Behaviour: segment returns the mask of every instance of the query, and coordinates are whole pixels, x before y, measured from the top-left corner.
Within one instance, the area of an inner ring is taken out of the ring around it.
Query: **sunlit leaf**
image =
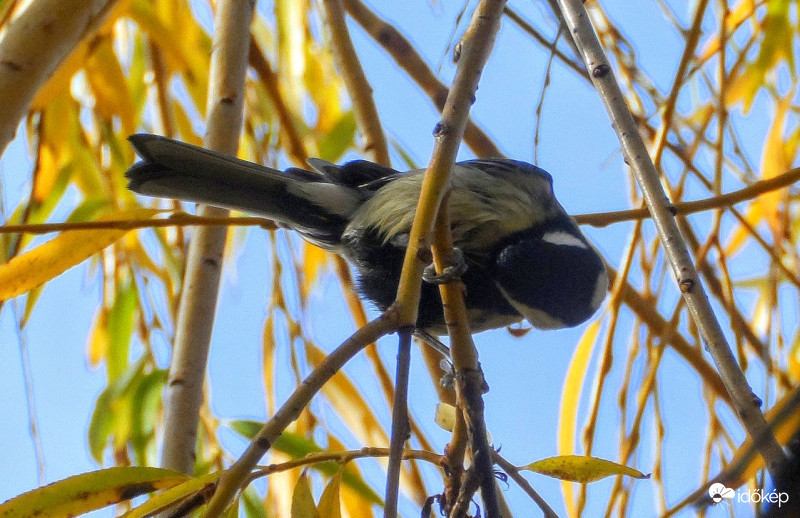
[[[35,516],[39,518],[56,517],[70,517],[96,510],[118,502],[123,502],[150,492],[175,486],[189,479],[186,475],[170,470],[146,467],[116,467],[82,474],[71,477],[23,494],[0,505],[0,518],[19,518]]]
[[[637,470],[611,461],[587,456],[568,455],[548,458],[520,467],[520,469],[528,470],[562,480],[583,483],[593,482],[614,475],[623,475],[641,479],[650,477]]]
[[[132,394],[131,417],[131,428],[130,441],[139,464],[144,465],[148,463],[147,452],[148,446],[154,449],[155,437],[155,426],[158,421],[162,392],[167,379],[167,369],[158,369],[142,376]]]
[[[105,229],[101,230],[83,230],[63,232],[51,241],[13,258],[7,263],[0,266],[0,299],[5,300],[19,295],[52,279],[118,240],[129,230],[123,229]],[[114,214],[107,218],[132,219],[148,219],[159,212],[151,209],[135,209]]]
[[[788,0],[770,0],[767,4],[767,11],[761,27],[758,33],[763,35],[757,59],[749,63],[733,81],[726,94],[726,99],[730,106],[741,101],[744,105],[745,112],[749,111],[756,93],[767,84],[765,78],[779,62],[786,60],[790,70],[794,71],[793,38],[795,32],[794,23],[790,18],[790,10],[792,2]]]
[[[130,346],[133,328],[134,314],[137,307],[137,292],[130,275],[125,275],[116,284],[117,291],[114,295],[114,300],[106,319],[106,324],[108,332],[108,346],[107,365],[108,379],[113,382],[128,366]]]
[[[185,477],[179,484],[174,484],[169,488],[150,498],[143,504],[122,515],[122,518],[144,518],[166,509],[182,501],[188,497],[200,493],[205,489],[212,487],[219,479],[223,472],[215,472],[209,474],[194,478]]]
[[[302,475],[298,480],[295,486],[292,496],[291,518],[321,518],[314,501],[309,481],[307,475]]]
[[[129,134],[134,132],[136,128],[134,118],[133,105],[119,60],[113,48],[112,34],[98,35],[92,43],[91,51],[85,64],[87,79],[92,91],[95,102],[95,111],[100,116],[110,120],[116,116],[120,118],[124,133]]]
[[[600,321],[596,320],[588,326],[574,351],[570,365],[566,375],[561,401],[558,428],[558,451],[563,457],[575,453],[575,441],[577,436],[578,414],[584,382],[588,377],[588,368],[600,328]],[[574,501],[572,484],[564,482],[561,486],[568,512],[574,512]]]
[[[334,162],[339,161],[344,153],[349,149],[356,146],[354,141],[357,127],[355,117],[353,112],[350,110],[343,114],[339,120],[329,131],[325,133],[319,144],[318,151],[320,158]]]
[[[304,243],[303,250],[303,270],[304,272],[302,288],[304,297],[308,297],[312,291],[312,288],[319,279],[320,274],[324,272],[329,265],[330,256],[327,252],[316,246]]]
[[[321,518],[341,518],[340,487],[340,475],[338,474],[333,476],[324,489],[319,501],[318,511]]]

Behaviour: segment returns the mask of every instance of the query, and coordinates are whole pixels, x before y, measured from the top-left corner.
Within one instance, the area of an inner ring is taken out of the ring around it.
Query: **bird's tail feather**
[[[309,240],[326,248],[335,248],[350,216],[360,203],[359,194],[353,189],[331,183],[325,176],[298,169],[283,172],[168,138],[146,134],[137,134],[130,137],[131,143],[143,160],[130,168],[126,174],[130,190],[145,195],[201,203],[258,214],[293,228]]]

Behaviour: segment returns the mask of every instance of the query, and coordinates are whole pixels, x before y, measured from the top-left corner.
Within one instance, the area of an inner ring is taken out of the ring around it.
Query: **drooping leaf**
[[[129,230],[112,228],[99,230],[80,230],[63,232],[53,239],[40,246],[13,258],[7,263],[0,265],[0,300],[6,300],[24,293],[37,286],[41,285],[107,247],[123,236]],[[113,214],[113,218],[128,219],[147,219],[158,213],[156,209],[135,209]]]
[[[624,475],[641,479],[650,477],[637,470],[614,462],[589,456],[566,455],[553,457],[531,463],[520,468],[563,480],[574,482],[585,483],[593,482],[613,475]]]
[[[341,478],[338,473],[333,476],[324,489],[319,501],[318,511],[321,518],[341,518],[340,487]]]
[[[291,518],[321,518],[314,501],[308,477],[304,473],[297,481],[292,495]]]
[[[212,487],[219,479],[223,472],[214,472],[199,477],[193,478],[186,476],[184,480],[153,496],[145,503],[124,514],[122,518],[144,518],[166,509],[182,501],[188,497],[203,492],[204,489]]]
[[[161,489],[169,488],[191,479],[187,475],[167,469],[144,467],[114,467],[73,476],[23,494],[0,505],[0,518],[19,518],[35,516],[40,518],[76,516]]]

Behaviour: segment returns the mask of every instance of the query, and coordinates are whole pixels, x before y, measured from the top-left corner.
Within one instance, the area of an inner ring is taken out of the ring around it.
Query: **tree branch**
[[[38,91],[80,42],[85,40],[103,24],[116,1],[112,0],[40,0],[29,3],[23,12],[4,27],[4,33],[0,42],[0,98],[2,105],[0,112],[0,156],[14,136],[20,119],[27,114]]]
[[[372,94],[372,89],[365,76],[348,31],[342,4],[342,0],[323,0],[322,4],[325,12],[326,24],[331,35],[331,44],[336,62],[349,92],[354,105],[354,111],[359,126],[363,131],[365,142],[365,150],[371,155],[372,160],[383,165],[390,165],[389,151]]]
[[[290,424],[297,419],[302,411],[327,381],[339,371],[351,358],[365,347],[379,338],[398,329],[397,314],[394,308],[390,308],[378,318],[361,328],[326,357],[323,363],[317,366],[295,390],[282,406],[258,432],[240,458],[224,473],[204,515],[209,518],[215,518],[222,515],[260,460],[286,428]]]
[[[706,294],[675,220],[674,209],[664,193],[659,177],[620,89],[582,3],[578,0],[558,0],[560,8],[598,91],[620,140],[624,154],[643,193],[644,198],[672,267],[675,278],[689,310],[731,396],[733,405],[750,436],[760,440],[760,452],[773,476],[785,458],[785,454],[776,440],[759,408],[761,402],[753,393],[728,344]]]
[[[192,474],[194,466],[197,429],[210,340],[215,312],[227,228],[223,226],[198,228],[192,237],[187,256],[187,266],[180,303],[168,380],[164,393],[163,444],[161,462],[162,467]],[[254,3],[223,0],[217,4],[215,20],[215,33],[211,63],[205,144],[207,148],[235,155],[243,118],[244,81],[249,51],[249,29],[253,12]],[[228,211],[212,207],[200,206],[198,212],[201,217],[227,217]]]

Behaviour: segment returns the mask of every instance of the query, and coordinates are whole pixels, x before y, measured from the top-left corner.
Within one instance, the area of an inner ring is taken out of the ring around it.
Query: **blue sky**
[[[89,368],[85,358],[86,340],[99,296],[95,275],[86,263],[65,273],[46,286],[28,325],[20,335],[15,326],[20,301],[4,304],[0,317],[0,416],[7,416],[0,426],[0,501],[37,486],[37,464],[30,432],[22,365],[24,348],[29,359],[35,412],[44,455],[46,483],[98,467],[87,452],[86,431],[95,398],[105,385],[103,370]],[[486,395],[487,421],[495,443],[511,461],[521,464],[556,454],[556,428],[561,390],[572,351],[584,327],[554,332],[534,331],[517,340],[501,329],[476,335],[482,365],[492,390]],[[629,183],[616,140],[598,97],[586,83],[557,65],[545,100],[537,164],[553,174],[555,190],[563,206],[572,214],[628,208]],[[269,243],[264,231],[253,229],[226,265],[209,362],[212,409],[221,418],[265,418],[260,365],[260,344],[270,281],[265,265]],[[476,96],[473,116],[508,156],[533,162],[533,116],[542,86],[547,54],[506,20]],[[350,29],[372,85],[388,136],[403,145],[420,165],[427,162],[434,143],[431,133],[439,115],[414,86],[357,27]],[[667,92],[677,67],[683,42],[663,16],[655,2],[609,2],[604,6],[633,43],[640,63],[662,92]],[[443,63],[440,75],[447,84],[455,69],[444,55],[459,5],[418,2],[374,2],[373,8],[386,19],[396,21],[406,36],[420,47],[429,64]],[[666,423],[706,422],[699,380],[668,350],[663,369],[661,400]],[[695,488],[702,474],[691,470],[705,438],[696,435],[700,428],[675,425],[668,428],[668,501],[673,502]],[[322,348],[330,349],[353,331],[334,280],[322,280],[312,297],[312,314],[325,315],[312,322],[312,336]],[[4,201],[18,200],[27,189],[31,167],[21,132],[0,163]],[[448,435],[432,424],[434,396],[428,381],[411,386],[410,407],[425,430],[443,447]],[[762,98],[740,127],[750,161],[757,164],[770,113]],[[616,264],[631,224],[620,224],[604,229],[584,228],[596,246]],[[615,401],[608,401],[600,425],[610,431],[595,448],[596,455],[615,460],[617,451]],[[346,369],[379,409],[385,406],[375,380],[363,377],[367,363],[359,357]],[[528,478],[558,512],[562,512],[559,482],[532,475]],[[633,483],[636,516],[649,516],[652,486],[646,480]],[[543,6],[527,4],[516,6],[538,25],[553,31]],[[651,437],[645,437],[632,463],[646,472],[654,454]],[[611,481],[602,481],[590,492],[589,509],[602,509]],[[531,505],[512,484],[505,494],[522,516]],[[388,365],[393,365],[395,339],[385,339],[379,348]],[[421,360],[415,350],[411,379],[428,379]],[[231,435],[222,437],[232,452],[242,450],[244,443]],[[681,3],[676,14],[687,24],[689,8]],[[619,360],[610,376],[618,381],[623,375]],[[56,211],[53,222],[66,217],[69,206]],[[708,516],[725,516],[723,509],[711,509]],[[624,357],[625,337],[620,337],[619,357]],[[414,509],[405,501],[402,510],[413,517]],[[346,433],[343,426],[332,418],[330,426]],[[155,344],[165,360],[167,344]],[[471,158],[468,149],[462,149],[460,159]],[[763,387],[763,380],[751,379],[754,387]]]

